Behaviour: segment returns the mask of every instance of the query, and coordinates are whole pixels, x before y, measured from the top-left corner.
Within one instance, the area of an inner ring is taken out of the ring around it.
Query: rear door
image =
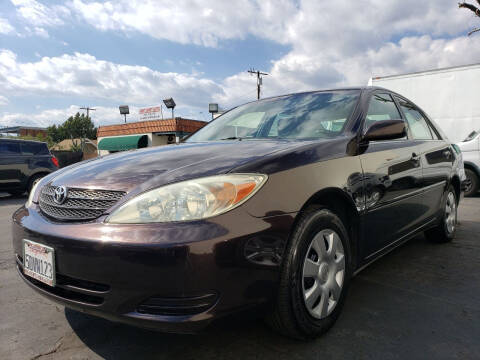
[[[413,104],[405,99],[401,98],[397,98],[400,108],[406,119],[412,137],[421,149],[422,158],[424,201],[426,208],[424,218],[430,219],[434,217],[440,209],[441,201],[452,172],[452,165],[455,160],[455,154],[449,142],[441,138],[440,133],[436,130],[423,112]]]
[[[22,170],[24,166],[24,160],[21,151],[19,142],[5,139],[0,139],[0,189],[4,190],[21,188],[23,176],[22,175]]]
[[[362,149],[363,153],[360,157],[364,173],[365,202],[364,229],[363,259],[368,261],[408,234],[420,224],[425,207],[422,203],[422,171],[420,159],[421,148],[411,138],[407,137],[402,139],[383,141],[371,141]],[[403,119],[391,95],[386,92],[376,92],[371,96],[367,114],[365,118],[363,131],[365,132],[371,124],[378,121]]]
[[[57,170],[53,166],[51,159],[52,157],[46,143],[40,142],[24,142],[21,146],[22,153],[26,158],[28,163],[28,167],[25,171],[25,174],[28,178],[35,173],[42,172],[50,172],[53,170]]]

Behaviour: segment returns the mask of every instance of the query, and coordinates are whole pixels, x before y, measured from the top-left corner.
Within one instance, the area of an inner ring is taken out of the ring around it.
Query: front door
[[[407,235],[421,223],[422,215],[425,211],[425,206],[422,202],[422,182],[421,149],[415,141],[409,138],[384,141],[372,141],[366,144],[360,157],[364,175],[365,202],[363,234],[364,244],[362,258],[367,261]],[[396,104],[390,94],[384,93],[375,93],[370,100],[369,109],[365,119],[364,132],[373,122],[387,120],[397,120],[402,118]]]

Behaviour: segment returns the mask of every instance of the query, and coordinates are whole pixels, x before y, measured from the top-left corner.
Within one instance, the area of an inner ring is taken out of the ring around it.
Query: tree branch
[[[476,16],[480,17],[480,9],[473,5],[465,2],[461,3],[458,3],[459,8],[464,8],[468,9],[473,12],[474,12]],[[478,0],[477,1],[480,5],[480,0]]]
[[[468,33],[468,36],[472,35],[473,33],[478,32],[480,31],[480,28],[476,28],[472,30]]]

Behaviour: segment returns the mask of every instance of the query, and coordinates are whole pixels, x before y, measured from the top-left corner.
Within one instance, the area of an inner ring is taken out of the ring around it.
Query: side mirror
[[[402,138],[406,136],[406,128],[404,120],[385,120],[381,121],[375,122],[368,128],[363,136],[363,141],[368,141],[389,140]]]

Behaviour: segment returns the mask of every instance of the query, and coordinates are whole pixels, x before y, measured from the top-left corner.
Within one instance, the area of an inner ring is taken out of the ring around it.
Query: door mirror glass
[[[375,122],[369,126],[364,135],[363,138],[364,141],[369,141],[390,140],[404,138],[406,135],[406,128],[404,120],[385,120]]]

